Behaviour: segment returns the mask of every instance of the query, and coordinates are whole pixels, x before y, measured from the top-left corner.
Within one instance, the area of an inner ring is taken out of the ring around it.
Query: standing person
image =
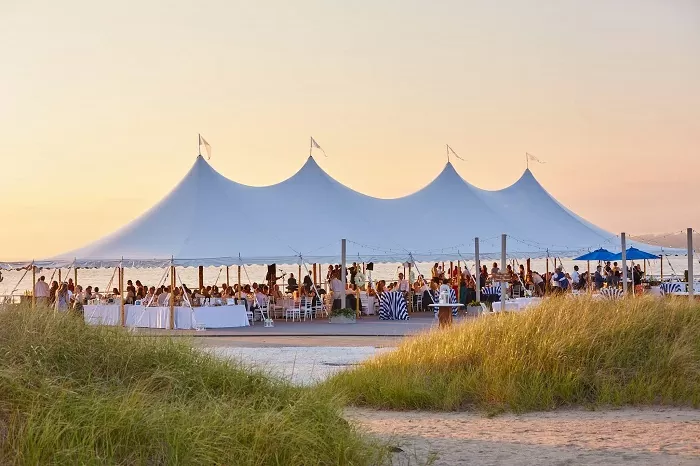
[[[332,309],[341,309],[343,306],[342,299],[341,297],[344,290],[342,282],[339,277],[341,275],[334,273],[331,279],[330,286],[331,291],[333,294],[333,302]]]
[[[50,286],[49,293],[49,298],[48,296],[49,303],[48,303],[50,307],[54,307],[55,305],[56,297],[57,291],[58,293],[59,286],[57,281],[52,281],[51,288]]]
[[[308,292],[312,289],[313,283],[312,273],[310,270],[307,275],[304,277],[303,284],[307,292]]]
[[[69,304],[69,294],[67,286],[67,283],[62,283],[58,289],[56,293],[55,302],[55,310],[62,312],[68,310]]]
[[[488,277],[489,277],[488,270],[486,265],[483,265],[479,273],[480,273],[480,282],[478,286],[483,287],[487,285]]]
[[[75,291],[75,286],[72,278],[69,278],[68,281],[67,287],[69,292],[74,293]]]
[[[399,279],[397,286],[398,286],[398,291],[400,291],[404,293],[408,292],[410,288],[409,285],[408,280],[405,280],[404,277],[403,273],[399,273],[398,277]]]
[[[580,276],[579,269],[578,265],[575,265],[574,268],[572,275],[571,273],[572,289],[575,290],[579,290],[580,288]]]
[[[46,306],[47,304],[50,293],[49,287],[45,280],[45,276],[41,275],[34,287],[34,295],[36,299],[37,306]]]

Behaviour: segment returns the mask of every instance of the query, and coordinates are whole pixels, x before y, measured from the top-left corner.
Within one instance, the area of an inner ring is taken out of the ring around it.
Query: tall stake
[[[476,301],[480,303],[481,292],[481,288],[482,284],[480,282],[481,275],[481,270],[479,254],[479,239],[477,236],[475,239],[475,263],[476,271],[474,279],[475,279],[475,283]]]
[[[546,265],[545,288],[545,293],[546,295],[549,291],[551,283],[551,280],[549,276],[549,252],[547,248]]]
[[[241,267],[242,266],[238,265],[237,272],[238,276],[237,281],[238,279],[238,299],[240,302],[241,296]]]
[[[693,242],[693,238],[692,236],[693,232],[693,228],[687,228],[687,242],[688,264],[688,294],[691,301],[693,300],[694,292],[693,265],[694,259]]]
[[[628,286],[627,281],[628,276],[627,271],[626,248],[626,235],[623,231],[621,234],[621,246],[622,250],[621,255],[622,273],[623,289],[623,293],[626,294]]]
[[[230,286],[229,275],[229,266],[226,266],[226,283],[227,287]]]

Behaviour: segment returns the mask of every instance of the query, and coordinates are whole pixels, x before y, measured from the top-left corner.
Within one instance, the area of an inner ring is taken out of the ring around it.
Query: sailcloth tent
[[[177,186],[149,211],[117,231],[81,248],[34,263],[43,267],[59,267],[73,264],[78,267],[111,267],[119,264],[130,267],[195,266],[313,262],[328,263],[339,261],[341,237],[348,239],[348,259],[377,262],[432,261],[473,257],[473,237],[480,237],[483,257],[500,254],[500,234],[505,233],[510,236],[508,250],[509,256],[540,257],[545,255],[570,256],[602,247],[614,249],[619,242],[616,236],[591,224],[564,207],[545,190],[528,169],[513,185],[498,191],[483,190],[465,181],[449,162],[431,183],[410,195],[394,199],[380,199],[354,191],[332,178],[310,157],[298,172],[278,184],[262,187],[247,186],[222,176],[200,155],[190,170]],[[0,268],[19,268],[30,263],[4,262]],[[256,208],[269,214],[250,216],[250,208]],[[645,250],[656,252],[658,248],[644,245]],[[448,218],[450,227],[440,226]]]

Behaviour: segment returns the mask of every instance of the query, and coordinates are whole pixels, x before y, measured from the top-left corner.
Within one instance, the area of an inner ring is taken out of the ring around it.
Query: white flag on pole
[[[448,162],[449,160],[450,153],[452,154],[460,160],[465,161],[467,161],[461,157],[448,145],[446,145],[447,149]]]
[[[542,164],[546,163],[542,161],[539,158],[532,154],[526,152],[526,155],[527,161],[533,161]]]
[[[311,137],[311,146],[312,150],[314,148],[321,150],[325,157],[327,157],[327,156],[323,148],[317,143],[313,137]]]
[[[205,150],[207,154],[207,159],[209,160],[211,156],[211,147],[207,141],[200,135],[199,136],[200,156],[201,154],[201,146],[204,146]]]

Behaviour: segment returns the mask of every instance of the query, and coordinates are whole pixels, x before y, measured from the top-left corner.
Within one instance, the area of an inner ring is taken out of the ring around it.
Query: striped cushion
[[[660,284],[660,291],[662,295],[678,292],[682,292],[683,290],[683,284],[682,284],[678,282],[666,282]]]
[[[380,320],[408,320],[409,316],[407,310],[407,305],[403,293],[399,292],[384,292],[379,295],[380,304],[379,309],[379,316]]]
[[[624,297],[624,291],[620,289],[616,288],[603,288],[599,291],[604,298],[613,300],[618,299]]]

